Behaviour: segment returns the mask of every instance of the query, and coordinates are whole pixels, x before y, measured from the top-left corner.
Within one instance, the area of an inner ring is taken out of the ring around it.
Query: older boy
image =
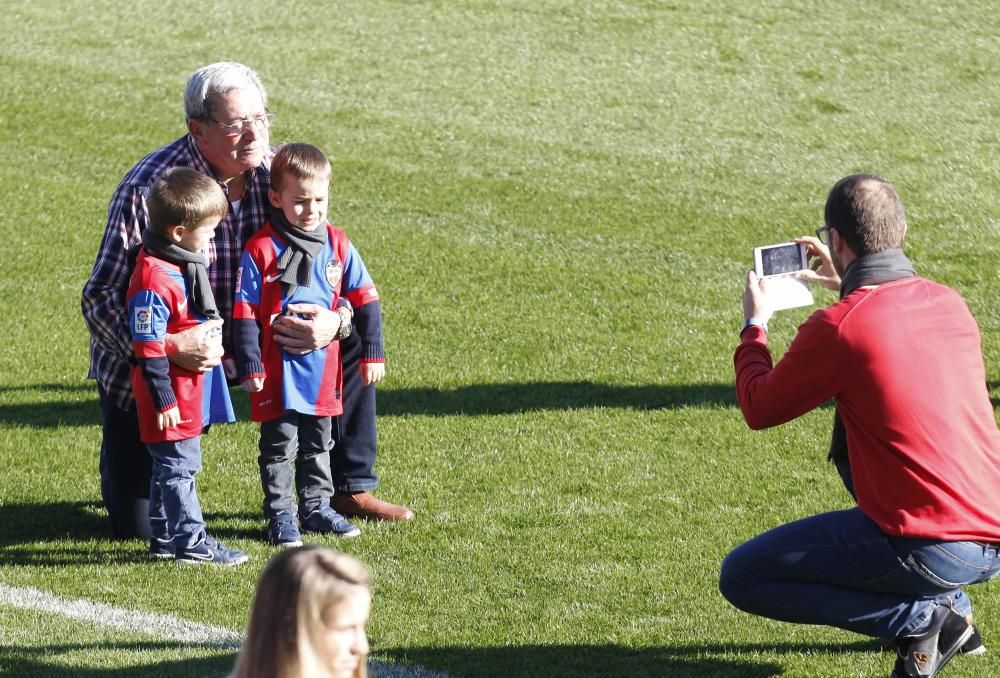
[[[238,275],[234,316],[234,336],[238,373],[245,388],[251,392],[252,417],[261,423],[259,464],[270,543],[285,547],[301,544],[292,485],[293,466],[299,498],[298,513],[303,530],[349,537],[361,533],[330,506],[333,489],[329,453],[332,446],[332,417],[342,413],[343,373],[338,341],[304,355],[290,354],[274,341],[273,322],[290,313],[289,304],[309,303],[335,310],[341,315],[342,337],[351,331],[351,305],[354,309],[364,353],[359,368],[366,387],[383,379],[384,367],[379,297],[360,257],[343,232],[329,225],[326,220],[331,165],[319,149],[307,144],[291,144],[281,147],[272,160],[269,223],[248,242]]]
[[[219,544],[207,534],[196,491],[194,477],[201,465],[200,436],[212,422],[230,422],[235,420],[221,364],[206,372],[191,371],[169,363],[165,350],[165,335],[179,332],[220,317],[208,279],[203,252],[228,207],[224,193],[214,181],[194,169],[176,168],[166,171],[153,186],[147,199],[151,226],[142,234],[143,248],[138,255],[126,299],[135,358],[130,377],[139,415],[140,436],[154,458],[150,492],[151,556],[158,558],[176,558],[177,562],[234,565],[247,561],[247,555]]]

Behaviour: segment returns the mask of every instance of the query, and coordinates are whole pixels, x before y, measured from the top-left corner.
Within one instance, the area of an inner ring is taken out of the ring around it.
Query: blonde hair
[[[370,575],[364,565],[353,557],[316,545],[305,546],[283,551],[273,557],[261,573],[250,615],[246,637],[230,678],[308,678],[328,675],[316,650],[316,639],[325,627],[324,613],[360,590],[371,595]],[[355,678],[367,678],[367,659],[362,657],[355,672]]]
[[[319,148],[310,144],[302,143],[289,143],[278,148],[271,162],[270,171],[270,189],[276,192],[280,191],[286,175],[291,175],[301,180],[319,178],[329,180],[332,170],[328,159]]]
[[[168,227],[181,225],[189,229],[195,228],[205,219],[216,217],[220,220],[227,214],[229,205],[224,192],[217,182],[196,170],[184,167],[173,167],[164,172],[151,188],[146,200],[149,217],[149,227],[155,232],[163,235]]]

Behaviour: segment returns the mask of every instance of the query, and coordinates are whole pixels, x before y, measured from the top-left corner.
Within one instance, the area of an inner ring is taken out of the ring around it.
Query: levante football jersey
[[[191,305],[183,272],[179,266],[150,255],[143,249],[138,256],[126,299],[134,353],[138,364],[131,369],[131,380],[139,414],[140,438],[144,443],[182,440],[198,436],[209,423],[233,422],[235,418],[222,366],[218,366],[204,373],[188,371],[168,361],[165,351],[165,335],[183,331],[208,320]],[[157,414],[171,408],[175,404],[179,407],[181,423],[165,430],[158,430],[156,422]]]
[[[234,340],[241,377],[265,376],[263,391],[251,393],[251,414],[254,421],[269,421],[291,411],[317,416],[336,416],[342,413],[342,370],[338,340],[302,356],[285,352],[273,338],[272,322],[294,303],[313,303],[328,309],[336,308],[340,295],[345,296],[356,308],[378,300],[378,293],[360,256],[343,231],[327,224],[328,237],[321,252],[313,260],[310,285],[298,285],[289,295],[288,286],[281,283],[278,262],[287,245],[269,223],[249,240],[241,260],[236,289],[234,312]]]

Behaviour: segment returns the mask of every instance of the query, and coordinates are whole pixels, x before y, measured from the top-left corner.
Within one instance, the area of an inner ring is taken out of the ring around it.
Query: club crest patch
[[[343,272],[343,266],[337,259],[332,259],[327,263],[326,270],[326,277],[331,287],[335,289],[338,288]]]
[[[136,334],[152,334],[151,311],[150,307],[136,307],[134,310],[134,323],[133,332]]]

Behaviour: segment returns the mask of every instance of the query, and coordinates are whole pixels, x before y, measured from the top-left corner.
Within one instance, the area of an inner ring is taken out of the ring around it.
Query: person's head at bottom
[[[370,577],[367,569],[356,558],[316,545],[308,545],[280,552],[271,559],[260,576],[251,612],[245,641],[236,662],[231,678],[304,678],[313,676],[331,678],[364,678],[367,674],[367,656],[369,649],[366,632],[371,603]]]

